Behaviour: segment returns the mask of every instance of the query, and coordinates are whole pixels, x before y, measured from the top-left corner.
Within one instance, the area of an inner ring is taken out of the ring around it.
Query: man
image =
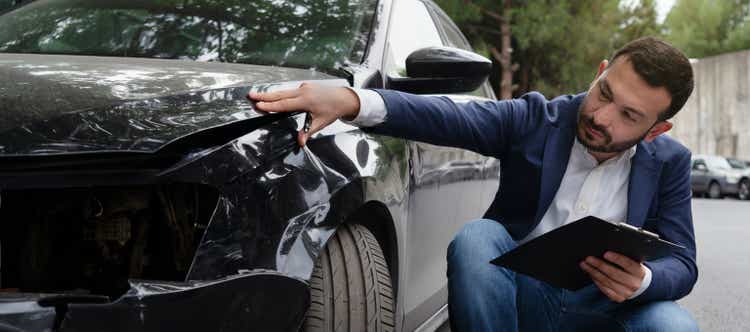
[[[260,109],[268,111],[305,110],[312,116],[311,131],[299,133],[299,143],[303,146],[310,135],[339,118],[351,121],[376,133],[467,149],[500,159],[502,167],[500,188],[484,219],[469,223],[459,232],[448,248],[449,307],[452,328],[461,331],[558,331],[562,330],[693,331],[698,329],[690,315],[673,301],[689,294],[697,278],[690,198],[689,151],[671,138],[661,135],[671,129],[670,119],[682,108],[693,89],[692,69],[687,58],[675,48],[655,38],[643,38],[629,43],[615,53],[610,62],[602,60],[595,79],[586,93],[574,96],[562,96],[549,101],[539,94],[531,93],[515,100],[456,104],[444,97],[423,97],[384,90],[378,91],[338,89],[305,85],[296,90],[250,95]],[[685,250],[656,261],[639,262],[609,251],[601,258],[589,257],[579,265],[592,277],[593,285],[576,292],[555,288],[545,283],[488,263],[492,259],[536,236],[587,215],[593,215],[609,221],[623,221],[659,234],[662,238],[686,246]]]

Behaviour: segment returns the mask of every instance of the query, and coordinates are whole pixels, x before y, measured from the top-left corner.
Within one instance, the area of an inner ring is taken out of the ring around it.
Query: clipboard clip
[[[656,239],[660,238],[658,234],[639,228],[623,222],[618,222],[618,226],[626,228],[635,231],[639,232],[652,237]]]

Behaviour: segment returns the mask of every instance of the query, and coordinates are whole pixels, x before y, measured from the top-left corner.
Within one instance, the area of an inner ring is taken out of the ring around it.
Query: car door
[[[487,187],[482,180],[486,178],[487,158],[469,151],[417,142],[408,142],[411,166],[408,221],[406,225],[404,271],[401,289],[403,290],[401,301],[405,315],[403,327],[405,331],[413,330],[447,304],[446,251],[448,245],[460,226],[467,221],[481,217],[488,204],[486,197],[494,194],[485,192]],[[429,46],[452,46],[433,20],[434,13],[424,2],[417,0],[402,0],[394,3],[384,65],[387,76],[405,76],[405,59],[412,51]],[[474,96],[469,94],[449,96],[460,102],[478,98],[487,98],[486,93]]]
[[[432,17],[441,34],[445,45],[471,51],[473,51],[468,41],[448,15],[433,2],[429,0],[425,2]],[[481,188],[480,195],[480,209],[482,214],[488,208],[495,196],[498,189],[500,164],[498,159],[476,155],[483,164],[482,177],[476,180]],[[487,80],[477,89],[467,94],[459,95],[448,95],[455,101],[460,103],[475,100],[496,100],[495,95]],[[472,220],[470,217],[457,220],[457,227],[458,229],[466,223]]]
[[[707,188],[709,179],[707,165],[703,159],[694,159],[692,163],[691,174],[691,186],[693,190],[699,192],[703,192],[707,191]]]

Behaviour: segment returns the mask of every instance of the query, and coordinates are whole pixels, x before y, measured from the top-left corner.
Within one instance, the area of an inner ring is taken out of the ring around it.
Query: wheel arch
[[[365,226],[375,237],[379,244],[387,262],[394,294],[398,294],[399,257],[398,252],[398,242],[394,219],[386,205],[378,201],[368,201],[352,213],[346,220],[347,223],[356,223]]]

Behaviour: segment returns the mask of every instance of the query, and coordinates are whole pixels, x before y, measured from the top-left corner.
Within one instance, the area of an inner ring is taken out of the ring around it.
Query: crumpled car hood
[[[21,54],[0,54],[0,103],[0,156],[28,156],[94,152],[154,152],[178,139],[204,130],[263,116],[244,97],[250,89],[263,90],[290,88],[302,81],[326,81],[330,84],[347,85],[345,80],[310,70],[251,65],[194,62],[192,61]]]

